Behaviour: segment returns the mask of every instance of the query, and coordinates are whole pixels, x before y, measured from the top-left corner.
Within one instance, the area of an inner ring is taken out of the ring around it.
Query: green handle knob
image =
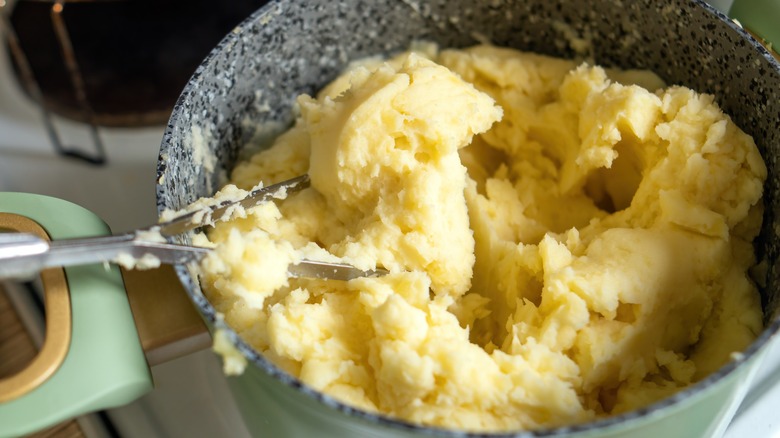
[[[54,370],[18,394],[0,394],[0,430],[0,436],[22,436],[88,412],[124,405],[134,400],[152,389],[152,379],[136,330],[119,269],[115,266],[106,267],[99,264],[64,269],[70,294],[71,338],[65,354]],[[28,218],[40,225],[53,240],[60,239],[111,234],[103,221],[88,210],[63,200],[37,195],[17,193],[0,193],[0,219]],[[0,232],[14,230],[0,221]],[[10,376],[0,376],[0,383]]]

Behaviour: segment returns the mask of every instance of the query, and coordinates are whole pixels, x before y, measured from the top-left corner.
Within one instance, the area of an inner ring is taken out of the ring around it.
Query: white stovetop
[[[43,194],[69,200],[90,209],[104,219],[115,232],[126,231],[156,222],[154,181],[156,160],[164,127],[140,129],[101,129],[109,160],[108,165],[97,167],[56,156],[44,131],[38,109],[20,92],[11,76],[4,45],[0,45],[0,191],[18,191]],[[230,396],[217,359],[210,351],[203,351],[152,368],[156,387],[152,393],[125,407],[111,410],[108,414],[122,437],[142,438],[177,436],[248,436]],[[730,438],[753,437],[780,437],[780,421],[776,411],[780,401],[780,361],[780,346],[776,338],[753,387],[725,435]],[[86,129],[79,124],[58,120],[57,124],[68,143],[91,146]],[[96,430],[92,435],[101,436],[102,432]]]

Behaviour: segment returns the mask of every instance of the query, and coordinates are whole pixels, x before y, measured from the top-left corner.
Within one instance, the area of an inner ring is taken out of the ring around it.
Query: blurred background
[[[202,0],[0,0],[1,31],[0,67],[0,191],[24,191],[54,196],[75,202],[95,212],[106,220],[116,233],[156,221],[154,197],[155,164],[164,126],[183,87],[199,64],[227,33],[266,2],[262,0],[232,0],[225,2]]]

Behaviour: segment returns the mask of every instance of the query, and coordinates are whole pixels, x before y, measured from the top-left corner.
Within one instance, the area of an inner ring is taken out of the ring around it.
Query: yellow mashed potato
[[[205,292],[228,324],[270,360],[305,383],[351,405],[417,423],[476,431],[531,429],[578,423],[641,407],[684,388],[726,363],[732,354],[745,348],[762,329],[759,294],[746,273],[755,262],[751,242],[760,228],[765,165],[752,139],[733,124],[709,96],[676,86],[666,88],[649,72],[608,72],[601,68],[492,46],[477,46],[470,49],[404,54],[386,62],[369,61],[350,70],[315,97],[301,96],[298,122],[269,148],[235,167],[231,183],[244,190],[309,172],[313,186],[278,203],[268,203],[235,220],[219,223],[199,243],[217,248],[201,265]],[[286,278],[286,266],[303,258],[348,262],[365,269],[383,266],[390,275],[343,282]]]

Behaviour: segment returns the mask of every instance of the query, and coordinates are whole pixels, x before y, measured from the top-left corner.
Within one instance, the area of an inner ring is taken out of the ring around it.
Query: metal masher
[[[185,264],[199,260],[212,250],[207,248],[151,240],[148,236],[157,235],[167,238],[209,225],[228,218],[231,210],[237,207],[250,208],[274,199],[280,199],[310,186],[309,175],[303,175],[272,185],[254,190],[241,200],[229,201],[187,213],[168,221],[123,234],[47,241],[31,234],[21,233],[0,233],[0,278],[30,278],[44,268],[70,266],[112,261],[123,255],[128,255],[136,259],[149,255],[166,264]],[[348,264],[332,263],[304,259],[288,266],[288,276],[337,280],[348,280],[356,278],[384,275],[387,271],[380,269],[364,271]]]

